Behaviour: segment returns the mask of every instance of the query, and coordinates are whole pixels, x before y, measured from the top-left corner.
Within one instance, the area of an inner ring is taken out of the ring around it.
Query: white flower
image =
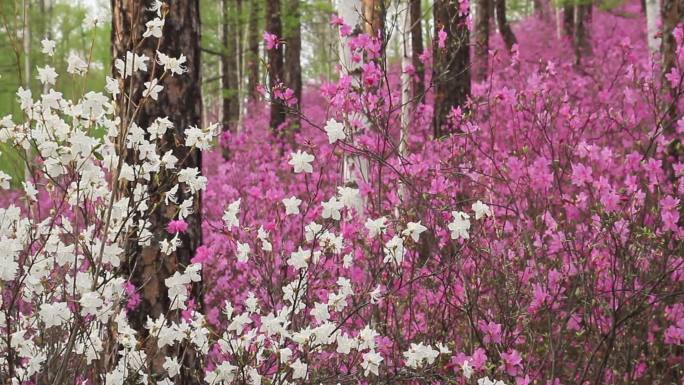
[[[475,219],[478,220],[485,216],[487,217],[491,217],[492,213],[490,207],[487,205],[478,200],[474,203],[473,203],[471,207],[472,209],[475,213]]]
[[[451,239],[456,239],[460,238],[465,239],[469,239],[469,235],[468,231],[470,228],[470,223],[469,216],[465,213],[456,211],[452,211],[453,221],[447,226],[451,232]]]
[[[52,40],[50,40],[46,38],[41,41],[42,48],[41,52],[48,55],[49,56],[53,56],[56,46],[56,42]]]
[[[307,364],[300,361],[300,359],[297,359],[296,361],[291,364],[290,365],[293,371],[292,379],[295,380],[295,379],[306,378],[308,368]]]
[[[380,363],[384,360],[381,355],[374,351],[370,351],[363,354],[363,361],[361,365],[364,370],[364,375],[367,376],[371,373],[377,376]]]
[[[468,360],[464,360],[461,366],[462,372],[463,372],[463,376],[467,379],[470,379],[474,371]]]
[[[338,189],[339,200],[348,208],[352,208],[358,211],[362,208],[363,202],[360,195],[359,190],[351,187],[346,187],[340,186],[336,189]]]
[[[240,243],[241,242],[236,242],[237,246],[237,260],[240,262],[244,263],[248,261],[250,251],[250,247],[249,244],[245,243]]]
[[[318,224],[314,222],[312,222],[305,226],[305,237],[307,241],[307,242],[311,242],[316,236],[316,235],[320,233],[322,229],[322,225]]]
[[[328,304],[324,303],[320,303],[316,302],[313,309],[309,312],[316,320],[319,324],[328,321],[330,317],[330,314],[328,308]]]
[[[291,255],[287,262],[288,265],[296,269],[305,269],[308,265],[308,260],[310,255],[310,251],[304,250],[300,247],[297,251],[291,253]]]
[[[204,380],[207,384],[214,385],[232,383],[235,377],[236,366],[231,365],[228,361],[224,361],[214,369],[214,371],[207,373]]]
[[[211,141],[213,136],[211,131],[207,132],[200,129],[194,126],[190,126],[190,128],[186,129],[185,132],[186,137],[185,144],[188,147],[195,147],[202,151],[208,150],[211,146]]]
[[[74,53],[71,53],[67,61],[68,63],[67,72],[71,74],[82,75],[87,71],[88,65],[85,61]]]
[[[28,182],[22,182],[23,187],[26,195],[29,200],[32,201],[37,201],[37,197],[38,191],[32,183],[27,181]]]
[[[300,205],[302,201],[294,196],[282,200],[283,205],[284,204],[286,211],[286,215],[295,215],[300,213],[299,209],[299,205]]]
[[[103,301],[100,297],[98,293],[94,292],[88,292],[82,296],[79,302],[81,305],[81,314],[84,316],[90,315],[94,315],[97,313],[97,309],[103,305]]]
[[[145,55],[138,55],[133,53],[129,51],[126,55],[125,61],[121,59],[115,59],[115,67],[121,76],[125,78],[132,76],[133,72],[141,71],[146,72],[147,70],[147,61],[150,59]]]
[[[162,118],[157,118],[148,128],[148,132],[152,138],[159,139],[164,136],[168,129],[173,128],[173,124],[167,117]],[[188,146],[188,139],[186,139],[186,146]],[[189,129],[185,131],[186,136],[187,134]]]
[[[156,12],[159,17],[161,17],[161,9],[163,5],[163,2],[159,0],[154,0],[152,4],[148,10],[152,12]]]
[[[349,354],[354,346],[354,339],[350,338],[346,335],[340,334],[339,333],[336,339],[337,345],[336,352],[342,354]]]
[[[174,377],[178,374],[180,373],[181,366],[179,362],[174,358],[169,357],[167,356],[163,365],[163,367],[166,371],[169,377],[173,378]]]
[[[146,23],[147,30],[143,33],[143,37],[147,37],[152,36],[156,38],[162,38],[162,30],[165,22],[164,19],[156,18],[151,20]]]
[[[333,119],[329,119],[325,127],[325,130],[327,134],[330,144],[332,144],[339,140],[344,140],[346,137],[344,130],[344,125],[341,123]]]
[[[157,60],[159,64],[163,66],[165,71],[169,71],[172,75],[176,74],[180,75],[188,71],[184,65],[187,59],[182,53],[179,58],[173,58],[166,55],[158,51],[157,52],[158,58]]]
[[[158,98],[159,92],[163,90],[163,86],[159,85],[158,84],[158,79],[154,78],[151,82],[146,82],[144,83],[145,89],[143,92],[143,96],[145,97],[149,96],[150,97],[154,100],[158,100]]]
[[[2,171],[0,171],[0,189],[9,189],[10,187],[11,176]]]
[[[406,360],[406,365],[411,368],[416,369],[425,364],[431,365],[439,355],[439,352],[431,347],[432,346],[424,345],[422,342],[417,344],[415,343],[411,343],[409,350],[403,353]]]
[[[490,377],[485,377],[478,379],[477,384],[480,385],[506,385],[503,381],[497,380],[492,380],[488,378]]]
[[[420,234],[427,230],[428,229],[419,222],[421,221],[418,222],[411,222],[407,223],[407,227],[404,231],[403,229],[402,235],[407,236],[411,235],[410,236],[413,240],[414,242],[418,242]]]
[[[323,211],[322,216],[324,219],[331,218],[334,220],[341,220],[340,210],[345,206],[335,197],[331,197],[328,201],[322,202]]]
[[[279,356],[280,362],[288,362],[292,355],[292,351],[291,349],[286,347],[287,348],[283,348],[279,349]]]
[[[21,86],[17,91],[16,95],[17,95],[20,101],[22,110],[27,110],[27,109],[32,107],[33,103],[31,90],[29,89],[25,89]]]
[[[374,220],[369,218],[366,221],[364,225],[368,230],[368,237],[373,238],[380,234],[384,233],[386,229],[386,218],[383,216]]]
[[[223,219],[224,223],[229,230],[233,227],[239,227],[239,219],[236,217],[240,210],[240,206],[241,198],[236,201],[232,202],[224,212]]]
[[[381,285],[378,284],[374,290],[369,294],[371,304],[375,304],[378,303],[382,294],[382,290]]]
[[[294,173],[300,173],[304,172],[307,173],[312,173],[313,171],[312,165],[310,163],[314,160],[314,156],[306,152],[302,152],[300,149],[296,153],[292,153],[290,161],[287,163],[294,167]]]
[[[359,350],[369,349],[374,350],[376,345],[374,339],[380,335],[374,330],[367,325],[360,331],[358,336],[360,340]]]
[[[70,314],[70,311],[67,306],[67,303],[63,302],[55,302],[57,303],[45,304],[41,305],[39,313],[41,320],[45,323],[45,327],[48,328],[55,326],[59,326],[63,324],[68,318]]]
[[[58,76],[58,75],[54,68],[48,65],[42,68],[38,68],[38,72],[37,79],[43,84],[54,85]]]
[[[384,263],[387,263],[393,260],[398,264],[400,264],[403,262],[405,251],[403,244],[403,239],[395,235],[395,236],[386,243],[384,248],[385,254]]]
[[[117,98],[117,97],[120,92],[120,86],[118,80],[108,76],[106,76],[106,81],[105,90],[112,95],[112,98]]]

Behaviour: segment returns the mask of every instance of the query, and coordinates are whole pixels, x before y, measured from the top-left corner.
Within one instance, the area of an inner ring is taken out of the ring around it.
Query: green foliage
[[[55,89],[59,89],[68,98],[77,98],[87,91],[102,89],[105,76],[110,73],[111,53],[111,29],[108,15],[95,28],[87,28],[84,21],[89,11],[83,6],[71,1],[40,2],[36,0],[1,0],[0,8],[0,118],[12,114],[14,122],[23,120],[16,95],[17,89],[24,84],[24,60],[28,54],[31,65],[29,85],[35,98],[43,91],[43,87],[36,78],[37,68],[49,65],[53,67],[59,75]],[[19,155],[11,148],[4,146],[0,148],[0,169],[10,174],[16,185],[23,177],[23,167]],[[66,73],[67,59],[72,52],[92,63],[87,77],[74,77]],[[24,22],[23,7],[24,1],[29,1],[30,52],[25,52],[23,46],[23,32]],[[41,42],[45,37],[57,42],[54,56],[50,57],[41,52]]]

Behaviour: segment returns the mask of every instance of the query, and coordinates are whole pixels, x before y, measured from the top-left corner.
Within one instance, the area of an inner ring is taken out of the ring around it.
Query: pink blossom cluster
[[[684,341],[684,229],[681,216],[684,187],[684,162],[674,149],[684,129],[684,119],[670,112],[684,106],[671,99],[670,88],[681,94],[684,69],[683,28],[677,29],[678,62],[662,83],[658,65],[649,60],[643,19],[636,21],[604,12],[594,12],[591,30],[593,53],[575,67],[570,41],[538,39],[540,35],[555,36],[554,26],[535,19],[516,24],[519,47],[510,55],[496,38],[491,58],[492,76],[475,87],[470,104],[452,111],[450,137],[431,139],[431,95],[412,107],[406,147],[402,149],[400,74],[379,62],[377,39],[362,34],[348,39],[353,59],[361,65],[359,74],[345,74],[305,93],[302,103],[303,125],[292,144],[270,134],[263,106],[253,106],[241,132],[230,136],[231,159],[224,162],[218,150],[205,157],[204,244],[195,260],[204,265],[206,319],[219,331],[232,321],[225,316],[226,300],[239,311],[258,305],[262,314],[276,313],[287,306],[283,299],[291,281],[304,284],[303,311],[287,318],[300,329],[329,320],[343,333],[360,338],[368,324],[378,333],[372,339],[383,363],[378,376],[413,383],[467,383],[471,375],[496,377],[515,384],[670,383],[684,374],[681,346]],[[330,350],[298,350],[292,341],[292,350],[316,377],[356,378],[359,363],[371,361],[361,349],[349,355]],[[333,304],[341,277],[348,278],[353,291],[343,311],[321,310],[316,304]],[[312,154],[311,172],[293,170],[294,154]],[[254,314],[241,333],[258,332],[268,319]],[[302,250],[312,251],[305,269],[289,262]],[[232,213],[240,226],[225,226],[225,214],[234,201],[240,204]],[[334,141],[327,126],[331,120],[345,128]],[[350,29],[336,16],[330,23],[347,37]],[[236,358],[215,349],[214,365]],[[261,363],[263,372],[277,371],[278,360]],[[436,358],[418,342],[440,347]],[[351,190],[359,190],[358,202],[345,202]]]

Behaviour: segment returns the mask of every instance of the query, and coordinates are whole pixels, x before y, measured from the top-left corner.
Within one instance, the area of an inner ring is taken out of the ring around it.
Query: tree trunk
[[[477,3],[475,19],[475,45],[474,49],[475,55],[475,72],[474,76],[476,81],[482,81],[486,79],[488,74],[489,36],[490,10],[490,0],[477,0]]]
[[[385,0],[363,0],[363,9],[364,29],[366,33],[374,37],[379,37],[383,42],[386,41],[384,34],[385,34],[385,26],[386,8]]]
[[[548,6],[548,2],[545,0],[533,0],[534,12],[541,20],[548,20],[549,17],[548,12],[549,11]]]
[[[285,122],[286,112],[282,102],[278,100],[274,97],[274,91],[284,79],[283,56],[283,47],[281,43],[277,46],[268,51],[268,64],[269,86],[271,92],[270,115],[270,127],[274,132],[278,132],[281,125]],[[268,0],[266,9],[267,15],[267,31],[281,39],[282,35],[281,8],[281,0]]]
[[[459,106],[464,106],[470,93],[470,83],[469,32],[466,24],[467,14],[459,14],[459,1],[449,0],[436,0],[433,7],[434,17],[434,38],[433,55],[434,59],[432,80],[434,84],[434,107],[433,130],[435,139],[449,132],[445,125],[453,108]],[[438,47],[439,33],[442,28],[446,34],[445,48]]]
[[[301,40],[301,19],[300,0],[286,0],[288,5],[285,20],[285,63],[284,78],[286,86],[290,88],[294,91],[294,96],[298,102],[298,107],[301,107],[302,93]],[[292,117],[289,129],[294,132],[299,131],[300,121],[298,117]]]
[[[589,4],[574,5],[574,39],[573,39],[576,61],[576,65],[581,64],[581,58],[591,53],[590,37],[589,36],[591,21],[592,5]]]
[[[424,102],[425,87],[424,83],[425,75],[424,65],[421,58],[424,49],[422,31],[422,23],[421,0],[409,0],[410,4],[411,40],[412,56],[411,60],[415,71],[415,75],[413,78],[413,96],[417,104]]]
[[[512,47],[518,42],[507,20],[506,11],[506,0],[493,0],[495,3],[495,10],[497,26],[507,48],[509,52],[512,51]]]
[[[412,63],[411,56],[413,52],[411,45],[411,39],[412,31],[410,10],[406,10],[401,13],[399,24],[400,26],[401,47],[402,61],[401,84],[401,129],[399,149],[400,155],[404,156],[407,152],[407,145],[410,123],[411,80],[406,69]]]
[[[563,6],[563,33],[566,37],[571,39],[574,35],[574,10],[573,6]]]
[[[29,89],[31,88],[31,82],[32,78],[31,74],[32,70],[31,59],[31,38],[30,15],[30,7],[29,0],[23,0],[23,20],[22,43],[24,52],[23,55],[23,77],[22,81],[24,88]]]
[[[658,35],[661,16],[660,0],[645,0],[645,12],[647,20],[647,39],[648,45],[651,55],[660,51],[660,37]]]
[[[144,103],[134,121],[145,130],[157,117],[168,117],[174,125],[158,143],[158,147],[161,152],[171,151],[180,160],[176,168],[196,167],[201,170],[201,153],[175,145],[185,141],[184,129],[201,123],[200,32],[199,0],[170,0],[164,3],[169,7],[164,30],[158,50],[172,57],[178,57],[182,54],[187,57],[187,72],[182,75],[166,76],[160,84],[165,88],[157,100]],[[150,183],[148,188],[153,198],[148,207],[157,207],[147,219],[151,225],[152,238],[150,246],[140,248],[137,244],[127,246],[127,259],[122,265],[141,292],[141,303],[136,310],[129,312],[130,323],[137,331],[142,341],[149,333],[144,327],[147,317],[155,319],[164,314],[169,317],[168,311],[170,305],[164,280],[174,274],[180,267],[188,264],[202,241],[201,222],[201,199],[198,194],[193,201],[193,214],[186,219],[189,225],[187,232],[180,237],[180,244],[175,252],[167,256],[160,252],[159,242],[169,236],[164,229],[166,225],[176,214],[168,210],[160,194],[155,193],[161,184],[168,183],[169,175],[162,171],[157,174],[158,180]],[[112,0],[112,59],[125,58],[127,51],[142,52],[151,58],[155,57],[158,39],[148,38],[136,49],[146,28],[145,24],[153,15],[145,10],[151,6],[152,0]],[[146,81],[152,76],[159,78],[163,69],[157,65],[153,74],[151,62],[147,73],[139,72],[126,80],[126,88],[131,90],[131,99],[139,101]],[[180,382],[184,384],[200,383],[189,374],[187,365],[181,372]],[[195,284],[192,293],[198,305],[202,305],[201,288]],[[157,348],[151,339],[146,347],[150,359]],[[190,198],[182,191],[178,191],[179,202]],[[186,365],[192,358],[190,353],[186,358]],[[155,369],[163,370],[157,364]]]
[[[240,103],[239,96],[239,80],[237,62],[237,40],[235,36],[239,28],[237,20],[237,11],[234,0],[222,0],[222,11],[223,15],[222,26],[222,41],[223,47],[221,59],[222,104],[222,127],[223,131],[235,132],[239,118]]]
[[[248,38],[248,50],[246,64],[246,69],[248,80],[247,90],[249,99],[253,101],[257,99],[259,94],[257,88],[259,81],[259,43],[260,39],[259,32],[260,31],[259,26],[260,0],[253,0],[250,1]]]
[[[678,101],[679,96],[677,90],[671,87],[669,82],[665,77],[677,64],[677,44],[673,34],[674,29],[680,24],[684,22],[684,1],[680,0],[664,0],[662,8],[662,43],[661,48],[663,61],[662,66],[663,82],[668,90],[672,99],[669,104],[670,106],[668,113],[671,118],[669,122],[665,124],[664,130],[666,134],[674,134],[675,121],[680,111],[677,111]]]

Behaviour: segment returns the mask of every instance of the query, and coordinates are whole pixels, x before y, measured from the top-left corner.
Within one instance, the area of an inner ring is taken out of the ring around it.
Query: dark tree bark
[[[572,39],[574,35],[574,10],[573,6],[569,5],[565,5],[563,8],[563,32],[564,36]]]
[[[424,65],[420,57],[423,53],[424,49],[422,31],[422,23],[421,0],[409,0],[410,2],[411,39],[412,51],[412,64],[415,70],[415,75],[413,79],[413,96],[417,103],[421,103],[424,101],[425,87],[424,83],[425,75]]]
[[[592,5],[590,4],[579,4],[574,6],[574,37],[573,41],[576,63],[578,66],[581,62],[582,57],[589,55],[591,52],[590,38],[589,34],[591,22],[592,9]]]
[[[474,49],[475,57],[475,72],[474,76],[476,81],[482,81],[487,78],[489,69],[488,64],[489,42],[490,7],[491,0],[477,0],[477,5],[475,19],[475,45]]]
[[[466,15],[459,15],[459,2],[455,0],[435,0],[433,8],[434,24],[434,36],[437,37],[442,27],[446,33],[446,39],[444,48],[438,47],[438,38],[434,38],[433,55],[434,59],[432,80],[434,84],[434,110],[433,127],[434,137],[438,138],[448,133],[446,125],[449,114],[455,106],[464,106],[470,93],[470,80],[469,33],[466,23]]]
[[[284,79],[286,86],[290,88],[294,91],[294,95],[301,107],[302,96],[301,39],[301,17],[300,0],[286,0],[288,5],[286,12],[285,23],[285,38]],[[296,116],[291,118],[290,131],[299,131],[300,120]]]
[[[201,124],[200,27],[199,0],[169,0],[165,3],[168,10],[163,36],[158,50],[173,57],[186,56],[187,74],[171,76],[165,76],[161,84],[164,88],[158,100],[145,103],[136,116],[135,123],[145,129],[158,117],[167,117],[175,124],[158,143],[161,153],[171,150],[179,160],[178,168],[195,167],[201,170],[201,153],[176,145],[184,142],[184,129]],[[168,237],[164,227],[174,216],[156,191],[167,182],[174,183],[168,174],[162,171],[158,174],[158,180],[150,183],[148,188],[153,198],[148,207],[157,207],[148,218],[153,236],[151,246],[139,248],[134,240],[126,249],[127,257],[122,266],[130,276],[133,283],[141,290],[141,304],[129,316],[130,324],[138,331],[138,335],[144,339],[148,332],[144,327],[147,317],[154,319],[167,313],[170,305],[164,280],[172,275],[182,266],[188,265],[202,241],[201,224],[201,197],[196,195],[193,206],[194,213],[187,218],[189,226],[187,232],[180,237],[180,246],[172,255],[166,256],[159,251],[159,242]],[[113,59],[124,58],[128,51],[142,52],[151,58],[155,57],[158,41],[154,38],[147,38],[139,48],[135,48],[146,28],[144,24],[154,16],[145,10],[151,6],[152,0],[112,0],[112,49]],[[147,73],[137,72],[133,77],[126,79],[126,88],[131,90],[131,96],[134,101],[139,101],[146,81],[152,76],[159,78],[162,68],[149,63]],[[187,354],[180,381],[185,384],[192,384],[201,382],[188,369],[192,354]],[[202,302],[200,285],[194,285],[193,293],[200,307]],[[146,347],[149,356],[156,351],[156,342],[150,342]],[[180,190],[177,197],[181,201],[189,197]],[[154,361],[155,369],[161,370],[160,363]]]
[[[249,22],[247,38],[248,42],[248,51],[246,61],[247,83],[247,91],[249,98],[253,101],[257,99],[258,97],[257,87],[259,83],[259,79],[260,75],[259,70],[259,44],[260,38],[259,34],[260,28],[259,16],[260,10],[260,0],[250,0],[249,18]]]
[[[533,0],[534,10],[534,12],[540,19],[544,20],[548,20],[549,14],[548,4],[547,0]]]
[[[222,0],[222,10],[223,14],[222,29],[222,41],[223,47],[221,59],[222,104],[222,127],[223,131],[235,132],[240,113],[238,61],[236,60],[238,53],[236,34],[239,29],[239,24],[237,18],[237,8],[234,0]]]
[[[271,91],[276,89],[284,79],[283,48],[283,44],[278,44],[278,46],[268,51],[268,64],[269,86]],[[282,38],[281,4],[281,0],[268,0],[266,3],[267,31],[272,34],[276,35],[278,38]],[[270,125],[271,129],[277,132],[286,119],[286,112],[282,102],[272,97],[270,105],[271,109],[270,114]]]
[[[513,45],[517,43],[517,40],[508,22],[506,14],[506,0],[493,0],[495,4],[495,10],[497,26],[507,48],[509,52],[512,50]]]

